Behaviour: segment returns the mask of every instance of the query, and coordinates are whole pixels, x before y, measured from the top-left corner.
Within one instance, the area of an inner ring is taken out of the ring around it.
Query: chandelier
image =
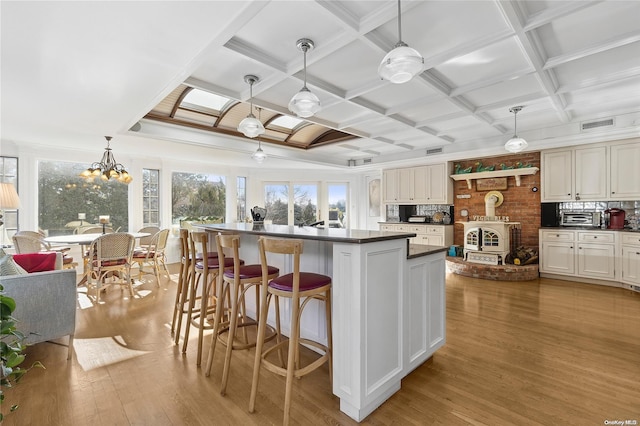
[[[100,162],[93,162],[90,167],[82,172],[79,176],[90,182],[99,176],[103,181],[107,181],[113,178],[122,183],[128,184],[133,180],[122,164],[116,162],[110,147],[110,140],[113,139],[109,136],[105,136],[107,142],[107,146]]]

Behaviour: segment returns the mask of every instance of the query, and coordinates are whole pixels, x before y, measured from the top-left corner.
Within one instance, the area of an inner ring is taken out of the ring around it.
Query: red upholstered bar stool
[[[250,413],[254,411],[259,379],[260,367],[264,366],[267,370],[286,377],[284,416],[283,424],[289,424],[292,390],[294,377],[299,378],[329,362],[330,381],[332,376],[331,292],[332,277],[315,273],[300,272],[300,259],[303,249],[303,241],[296,239],[279,239],[260,237],[258,241],[263,275],[263,285],[269,290],[262,293],[261,309],[249,409]],[[323,300],[325,304],[327,339],[327,345],[300,337],[300,322],[303,311],[308,302],[313,299]],[[293,255],[293,272],[276,278],[267,283],[267,253]],[[270,300],[274,298],[276,310],[276,345],[264,350],[264,339]],[[291,299],[291,319],[289,340],[281,339],[279,303],[279,297]],[[312,346],[323,352],[321,356],[305,366],[301,365],[299,353],[300,344]],[[288,346],[286,368],[281,361],[279,365],[267,358],[276,349],[280,354],[284,346]]]
[[[257,326],[258,322],[248,317],[246,312],[245,297],[247,291],[254,287],[256,291],[256,316],[260,313],[260,291],[263,283],[262,268],[261,264],[243,265],[239,255],[240,241],[240,236],[236,234],[219,234],[215,236],[220,262],[226,258],[225,252],[230,253],[234,268],[227,269],[218,276],[217,292],[216,299],[220,302],[215,314],[213,337],[207,363],[206,376],[210,375],[216,344],[218,337],[226,346],[226,350],[221,387],[221,395],[225,394],[228,380],[231,360],[233,350],[247,349],[255,346],[257,342],[248,340],[246,331],[246,327]],[[267,281],[279,276],[279,269],[268,265],[266,269]],[[269,340],[275,336],[275,330],[271,327],[269,336],[264,339]],[[239,328],[243,330],[241,341],[236,334]],[[225,321],[223,315],[226,311],[230,313]],[[224,304],[226,300],[230,300],[230,306]],[[226,340],[222,339],[223,333],[227,336]],[[225,298],[225,293],[230,296]]]
[[[229,258],[223,260],[216,257],[212,258],[201,259],[190,262],[190,280],[188,312],[187,316],[191,324],[198,328],[197,366],[201,365],[203,341],[205,329],[212,329],[213,325],[206,320],[210,317],[213,318],[215,314],[218,303],[215,297],[216,278],[221,269],[233,267],[233,259]],[[208,253],[208,237],[206,232],[197,232],[193,231],[190,236],[190,252],[197,253],[196,246],[200,247],[200,253]],[[186,326],[182,353],[186,352],[190,327]],[[198,288],[201,282],[201,286],[200,295],[198,295]],[[199,300],[199,308],[195,304]]]

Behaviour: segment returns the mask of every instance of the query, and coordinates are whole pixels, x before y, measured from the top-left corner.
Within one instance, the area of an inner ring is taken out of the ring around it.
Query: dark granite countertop
[[[322,228],[265,224],[264,225],[249,223],[225,223],[221,224],[211,224],[195,225],[193,226],[204,230],[219,231],[233,231],[243,233],[288,238],[296,238],[331,242],[361,244],[373,242],[415,237],[416,233],[404,232],[394,232],[350,229],[336,228]]]
[[[605,231],[612,232],[625,232],[640,233],[640,230],[633,230],[628,228],[622,229],[606,229],[601,228],[584,226],[584,227],[580,226],[576,226],[566,227],[559,226],[555,227],[542,227],[539,229],[546,230],[565,230],[563,231],[570,230],[590,231],[599,232]]]
[[[448,247],[437,246],[425,245],[413,244],[409,244],[409,249],[407,258],[409,259],[424,256],[435,253],[448,251]]]

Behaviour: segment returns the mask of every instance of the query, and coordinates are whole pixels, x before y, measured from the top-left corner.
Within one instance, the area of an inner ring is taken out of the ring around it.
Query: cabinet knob
[[[566,195],[571,196],[571,194],[569,193]]]
[[[613,194],[615,194],[615,191],[610,192]]]
[[[599,237],[595,236],[592,238],[596,239]]]

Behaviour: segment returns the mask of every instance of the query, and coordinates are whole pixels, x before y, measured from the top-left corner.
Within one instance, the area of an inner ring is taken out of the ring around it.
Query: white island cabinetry
[[[340,410],[357,421],[361,421],[401,388],[401,379],[426,360],[440,347],[445,344],[445,248],[417,246],[410,251],[406,240],[414,234],[330,228],[325,229],[271,225],[254,228],[249,223],[204,225],[198,226],[210,232],[225,231],[239,232],[241,237],[241,257],[248,263],[259,263],[257,241],[260,236],[283,238],[299,238],[305,241],[300,267],[305,271],[321,273],[332,277],[333,393],[340,398]],[[323,302],[312,299],[302,318],[301,335],[326,344],[325,313]],[[291,260],[283,256],[274,263],[282,275],[291,271]],[[281,300],[280,311],[283,316],[283,327],[287,322],[286,316],[291,312],[289,301]],[[255,316],[255,301],[252,294],[247,294],[247,313]],[[269,320],[272,324],[275,316],[270,312]]]

